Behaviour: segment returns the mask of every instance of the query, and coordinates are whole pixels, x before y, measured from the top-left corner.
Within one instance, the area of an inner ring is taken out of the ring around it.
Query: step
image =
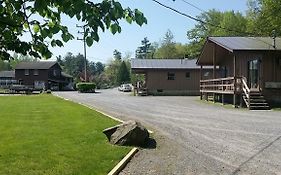
[[[251,101],[250,106],[252,105],[254,106],[261,105],[268,105],[268,103],[264,102],[266,103],[252,103]]]
[[[248,100],[250,103],[266,103],[266,100],[264,99],[252,99]]]
[[[270,107],[268,106],[250,106],[249,109],[252,110],[270,110]]]

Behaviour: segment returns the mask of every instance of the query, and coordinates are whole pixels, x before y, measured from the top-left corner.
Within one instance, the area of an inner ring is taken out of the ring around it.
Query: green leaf
[[[86,42],[89,47],[92,46],[93,42],[93,38],[89,37],[87,37],[86,40]]]
[[[26,21],[24,24],[24,28],[27,29],[28,29],[29,25]]]
[[[78,21],[82,18],[81,17],[80,13],[78,13],[77,12],[76,17]]]
[[[147,23],[146,19],[143,14],[142,12],[137,9],[135,11],[135,19],[137,24],[141,26],[142,26],[143,23]]]
[[[52,40],[51,42],[51,46],[54,47],[57,45],[55,40]]]
[[[127,15],[126,20],[130,25],[132,22],[132,18],[129,16],[128,17]]]
[[[119,25],[115,23],[116,24],[112,24],[110,27],[110,30],[112,34],[115,34],[118,30]]]
[[[44,28],[45,29],[41,30],[41,36],[44,38],[46,38],[50,32],[48,29]]]
[[[36,33],[38,33],[40,29],[40,26],[38,24],[34,24],[33,27],[33,31]]]
[[[56,40],[56,42],[57,46],[62,47],[63,45],[63,44],[60,40]]]
[[[99,37],[97,32],[91,32],[91,36],[97,43],[99,41]]]
[[[61,35],[64,42],[68,42],[71,38],[71,35],[69,34],[64,33]]]

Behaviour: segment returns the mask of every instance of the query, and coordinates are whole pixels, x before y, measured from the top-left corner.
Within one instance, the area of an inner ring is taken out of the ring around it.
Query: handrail
[[[245,89],[248,95],[249,92],[250,94],[250,90],[245,80],[245,77],[240,78],[242,79],[243,86]]]
[[[203,83],[204,82],[209,82],[220,81],[233,80],[234,80],[234,77],[229,77],[225,78],[221,78],[213,79],[201,80],[199,81]]]

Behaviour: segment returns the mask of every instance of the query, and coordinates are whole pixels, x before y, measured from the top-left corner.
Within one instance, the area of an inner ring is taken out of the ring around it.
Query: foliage
[[[6,71],[11,70],[11,66],[10,66],[9,62],[8,62],[4,60],[0,60],[0,71]]]
[[[10,55],[8,51],[12,51],[26,55],[28,54],[35,57],[41,57],[50,58],[52,55],[48,47],[50,46],[55,47],[55,46],[62,47],[64,42],[74,39],[73,35],[69,33],[68,28],[61,23],[61,19],[63,15],[71,18],[75,18],[79,21],[85,23],[85,29],[84,38],[86,39],[88,47],[92,45],[94,41],[99,41],[99,36],[98,31],[108,29],[114,34],[122,31],[118,21],[124,19],[129,23],[135,22],[140,26],[147,22],[147,21],[142,12],[137,9],[123,8],[119,2],[114,0],[105,0],[98,2],[93,2],[89,0],[70,0],[66,1],[56,0],[31,0],[27,1],[17,0],[4,0],[0,2],[0,49],[0,57],[3,59],[8,59]],[[24,33],[28,33],[32,37],[31,41],[23,41],[21,37]]]
[[[204,44],[205,40],[208,36],[244,36],[248,35],[247,32],[247,19],[240,12],[228,11],[222,12],[212,9],[197,16],[197,18],[201,20],[201,21],[205,21],[205,23],[199,23],[195,25],[195,27],[187,32],[187,36],[190,41],[191,41],[187,48],[188,53],[187,53],[189,58],[197,58],[199,55]]]
[[[1,110],[0,119],[1,140],[0,153],[1,157],[0,162],[0,174],[46,174],[50,175],[67,174],[85,175],[86,174],[107,174],[121,159],[130,149],[126,147],[119,147],[110,145],[102,132],[103,129],[116,125],[118,123],[95,111],[69,101],[66,101],[50,95],[39,95],[35,96],[4,96],[0,97],[0,106]]]
[[[281,30],[280,26],[281,22],[281,11],[280,9],[281,5],[281,1],[271,0],[249,0],[248,2],[248,6],[249,8],[247,12],[248,24],[248,30],[258,35],[267,36],[272,36],[274,31],[276,32],[277,36],[281,36]]]
[[[95,92],[96,84],[94,83],[77,83],[76,85],[76,89],[80,92]]]
[[[119,53],[119,51],[115,49],[113,52],[114,58],[115,59],[121,60],[122,59],[122,55],[120,51]]]
[[[174,37],[173,33],[169,30],[168,30],[163,38],[162,42],[161,42],[159,47],[155,49],[155,58],[169,59],[178,58],[184,58],[187,52],[187,46],[179,43],[177,43],[174,41]]]
[[[84,62],[85,60],[83,55],[79,53],[78,55],[73,55],[72,53],[68,52],[65,57],[61,60],[60,61],[62,65],[63,71],[69,74],[74,77],[75,80],[78,81],[80,80],[80,74],[83,72],[84,68]],[[87,65],[89,65],[88,62],[87,60]]]
[[[119,60],[113,59],[115,60],[111,60],[107,65],[105,69],[106,80],[108,80],[108,82],[107,83],[112,86],[114,86],[118,85],[117,80],[117,75],[119,68],[121,64],[121,60]]]
[[[149,58],[149,54],[153,52],[153,47],[151,47],[151,44],[147,38],[146,36],[141,42],[141,46],[137,48],[137,50],[135,52],[135,57],[139,59],[145,59]]]
[[[85,60],[83,55],[82,54],[74,55],[70,52],[66,54],[66,56],[62,59],[61,57],[57,57],[58,64],[59,63],[62,67],[63,71],[73,76],[74,77],[76,82],[77,82],[81,81],[79,80],[84,78]],[[103,63],[99,62],[94,62],[86,60],[87,68],[87,78],[89,81],[93,81],[94,80],[94,76],[96,76],[100,74],[104,71],[105,66]]]
[[[126,64],[125,61],[122,61],[122,62],[118,70],[117,77],[117,81],[118,85],[122,84],[123,83],[130,82],[130,73]]]

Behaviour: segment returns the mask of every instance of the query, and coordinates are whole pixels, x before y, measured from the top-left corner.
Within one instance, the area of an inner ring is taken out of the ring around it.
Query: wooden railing
[[[247,98],[249,98],[250,92],[250,90],[247,84],[247,81],[245,77],[243,77],[241,78],[242,84],[242,89]]]
[[[200,92],[203,93],[214,93],[225,94],[229,94],[240,93],[241,91],[241,81],[242,77],[228,77],[226,78],[211,79],[205,80],[200,80]]]

